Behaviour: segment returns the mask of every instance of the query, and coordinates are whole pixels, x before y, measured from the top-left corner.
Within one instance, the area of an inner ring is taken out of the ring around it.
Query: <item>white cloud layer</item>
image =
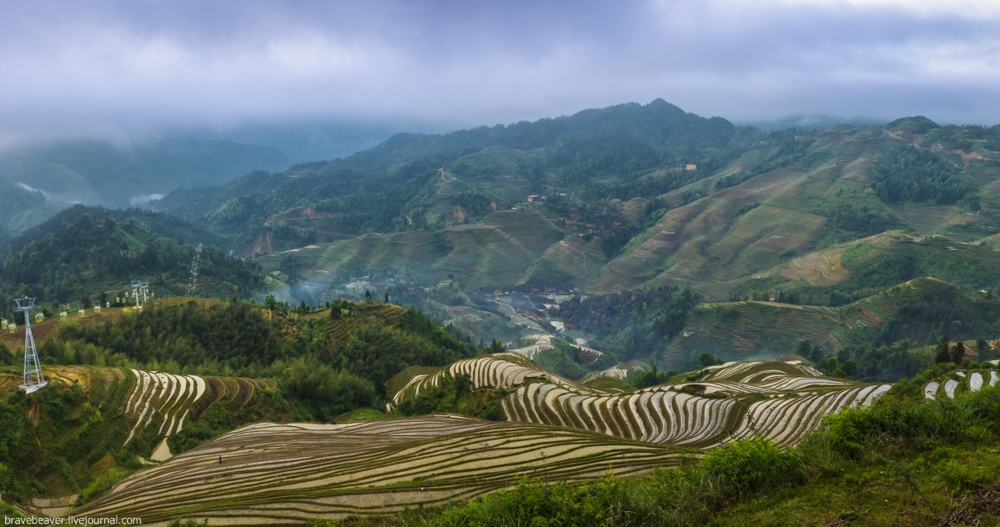
[[[342,2],[199,2],[185,0],[155,5],[144,2],[2,3],[5,16],[0,19],[0,138],[132,132],[165,125],[231,124],[241,121],[292,118],[403,119],[471,125],[531,119],[631,101],[646,102],[659,96],[690,111],[742,121],[778,118],[799,113],[887,119],[921,113],[941,122],[999,124],[1000,114],[1000,1],[841,0],[614,2]]]

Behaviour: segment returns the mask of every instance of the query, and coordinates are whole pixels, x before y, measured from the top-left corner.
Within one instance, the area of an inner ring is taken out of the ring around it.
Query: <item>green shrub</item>
[[[745,440],[739,440],[709,452],[701,463],[707,477],[723,502],[743,499],[775,490],[787,486],[800,483],[804,480],[801,458],[794,451],[783,451],[769,439],[757,438]]]
[[[506,421],[506,416],[501,405],[498,400],[492,400],[486,405],[475,412],[474,417],[487,420],[496,421]]]
[[[107,491],[117,483],[127,476],[126,471],[115,470],[111,470],[94,479],[82,490],[78,499],[78,505],[86,504]]]
[[[548,485],[535,481],[521,480],[516,487],[494,493],[458,506],[447,507],[442,513],[424,521],[423,525],[446,527],[456,526],[525,526],[536,527],[643,526],[683,525],[687,521],[671,521],[676,512],[673,502],[677,493],[654,476],[651,480],[628,479],[607,475],[594,483],[582,485],[562,482]]]
[[[15,493],[20,494],[19,487],[16,482],[16,475],[12,469],[3,463],[0,463],[0,494],[5,494],[9,495]]]

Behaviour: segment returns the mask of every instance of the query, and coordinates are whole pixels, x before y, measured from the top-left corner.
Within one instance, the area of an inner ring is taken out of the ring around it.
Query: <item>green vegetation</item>
[[[0,379],[5,388],[0,411],[0,470],[13,475],[0,481],[0,493],[18,500],[31,496],[60,496],[80,492],[80,502],[85,503],[103,494],[117,482],[144,465],[139,459],[151,456],[169,421],[171,428],[179,417],[185,424],[184,430],[169,437],[170,447],[177,453],[249,422],[290,419],[300,403],[293,396],[286,399],[276,390],[264,390],[245,379],[204,378],[206,389],[194,405],[175,404],[176,387],[168,393],[153,390],[130,370],[81,366],[45,366],[50,386],[28,397],[15,387],[21,372],[16,368],[6,368]],[[139,412],[138,402],[143,396],[156,409],[155,413]],[[194,395],[193,386],[188,384],[187,394]],[[184,409],[168,416],[168,410]],[[183,389],[179,398],[187,400]]]
[[[553,338],[548,341],[553,348],[540,351],[532,357],[532,361],[546,371],[574,380],[580,380],[589,372],[600,370],[613,366],[615,362],[609,355],[602,355],[595,360],[585,357],[581,349],[558,338]]]
[[[409,366],[442,366],[474,353],[473,347],[416,311],[383,304],[364,303],[360,304],[338,303],[333,309],[343,313],[334,320],[326,310],[293,310],[269,300],[267,309],[235,299],[228,302],[155,302],[147,304],[141,312],[123,316],[115,322],[92,326],[63,325],[38,347],[44,363],[132,367],[162,371],[279,379],[279,385],[303,402],[303,418],[329,421],[341,414],[363,407],[385,407],[380,400],[386,396],[386,381]]]
[[[110,217],[98,222],[84,213],[75,223],[25,243],[11,243],[11,249],[18,248],[7,255],[0,269],[0,299],[3,305],[9,305],[12,297],[32,296],[57,305],[78,299],[84,296],[119,290],[132,279],[146,278],[155,291],[162,293],[184,293],[191,286],[192,278],[191,266],[195,256],[195,247],[158,235],[131,222],[120,222]],[[198,274],[200,292],[212,292],[219,296],[248,295],[262,286],[264,279],[262,269],[256,264],[237,258],[225,256],[218,248],[207,247],[201,252]],[[41,232],[53,231],[50,226],[40,227]]]
[[[93,326],[61,325],[57,333],[40,345],[39,352],[49,362],[117,366],[135,366],[164,371],[213,373],[232,372],[242,375],[261,371],[280,357],[283,342],[280,335],[262,314],[260,309],[241,301],[222,302],[212,305],[191,300],[180,304],[171,305],[160,302],[147,303],[141,311],[125,315],[115,322]]]
[[[677,375],[675,370],[660,371],[654,364],[651,368],[638,371],[632,371],[627,375],[626,382],[637,389],[641,389],[662,384],[666,384],[668,380]]]
[[[59,209],[48,202],[41,192],[29,190],[11,182],[0,179],[0,249],[4,246],[12,235],[43,221],[46,217]]]
[[[841,231],[846,232],[858,237],[868,236],[886,231],[897,225],[897,220],[884,212],[871,211],[867,205],[856,207],[849,204],[841,204],[832,208],[829,217],[830,225]]]
[[[702,299],[697,293],[688,288],[678,293],[672,288],[660,288],[646,294],[644,303],[624,301],[620,295],[610,295],[585,300],[579,303],[580,309],[569,320],[592,331],[596,341],[611,361],[622,362],[648,356],[660,350],[683,330],[688,319]],[[569,312],[576,309],[572,301],[561,306],[560,312]],[[592,328],[588,327],[585,323],[595,319],[601,320]]]
[[[5,394],[0,409],[0,470],[15,477],[0,478],[0,490],[4,495],[19,499],[32,494],[64,494],[88,489],[90,493],[97,492],[91,470],[97,465],[114,470],[131,470],[139,466],[131,452],[120,450],[120,444],[127,432],[116,425],[123,411],[121,403],[128,392],[128,386],[118,379],[94,376],[88,390],[77,384],[46,389],[30,397],[17,390]]]
[[[872,160],[872,185],[880,199],[888,203],[907,201],[919,202],[932,200],[939,204],[954,203],[965,197],[972,189],[968,183],[959,177],[955,168],[942,157],[926,149],[907,146],[878,154]]]
[[[505,421],[505,416],[499,402],[506,393],[489,390],[478,390],[473,393],[473,385],[470,376],[466,374],[460,374],[456,376],[444,375],[437,385],[422,391],[414,398],[405,400],[397,407],[397,412],[404,416],[415,416],[445,413],[466,415],[482,419],[497,421]]]
[[[91,221],[100,222],[110,219],[119,223],[131,223],[161,236],[179,241],[183,243],[213,245],[225,249],[224,239],[176,217],[143,209],[113,209],[97,206],[75,205],[61,211],[38,225],[25,230],[18,236],[12,239],[8,246],[0,248],[0,254],[5,256],[20,250],[33,241],[42,239],[74,225],[87,215]]]
[[[288,248],[279,238],[279,222],[296,222],[315,230],[317,241],[331,241],[336,233],[388,232],[432,228],[481,218],[496,208],[506,209],[525,199],[525,195],[556,186],[572,190],[575,195],[624,198],[661,194],[702,178],[764,135],[755,129],[739,128],[720,118],[705,119],[685,112],[659,99],[647,105],[627,104],[599,110],[588,110],[569,117],[465,130],[441,136],[397,134],[378,147],[341,160],[296,166],[284,174],[251,173],[207,194],[181,190],[167,197],[160,205],[188,219],[207,218],[218,232],[237,239],[246,248],[265,236]],[[308,207],[324,217],[283,217],[278,221],[265,221],[268,216],[284,215]],[[704,167],[696,171],[672,170],[689,162]],[[662,168],[671,170],[653,178],[643,177]],[[527,156],[520,154],[527,151],[543,153]],[[282,235],[299,236],[291,230]],[[450,214],[461,210],[461,218]]]

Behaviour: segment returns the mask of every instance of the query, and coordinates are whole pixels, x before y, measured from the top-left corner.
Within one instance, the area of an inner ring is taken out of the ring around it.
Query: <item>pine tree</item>
[[[951,347],[950,359],[957,365],[961,365],[965,359],[966,348],[963,342],[959,342]]]
[[[934,361],[936,363],[946,363],[951,361],[951,356],[949,352],[948,345],[948,340],[946,336],[942,337],[936,350],[936,353]]]

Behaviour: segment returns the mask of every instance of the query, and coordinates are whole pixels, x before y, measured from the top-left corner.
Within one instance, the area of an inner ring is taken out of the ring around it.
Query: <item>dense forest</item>
[[[699,294],[688,288],[680,291],[671,287],[663,287],[653,290],[636,290],[585,298],[575,297],[559,304],[558,308],[550,311],[563,321],[595,337],[595,345],[615,360],[621,362],[654,356],[681,332],[689,314],[702,300]]]
[[[131,223],[160,236],[173,239],[183,243],[213,245],[224,250],[228,248],[224,239],[177,217],[141,208],[113,209],[97,206],[74,205],[59,212],[38,225],[27,229],[19,235],[11,239],[9,244],[0,247],[0,258],[21,249],[31,242],[56,233],[75,224],[85,216],[89,217],[92,221],[102,221],[109,219],[124,223]]]
[[[0,268],[0,295],[8,298],[24,296],[37,297],[42,304],[59,304],[78,300],[83,297],[121,289],[131,280],[143,279],[162,294],[188,292],[193,285],[192,264],[200,249],[149,231],[132,221],[119,221],[109,216],[102,220],[95,220],[88,214],[82,214],[73,224],[59,228],[63,216],[56,218],[37,228],[40,237],[26,236],[12,242]],[[264,278],[263,271],[257,264],[223,254],[219,249],[210,246],[201,249],[198,258],[197,278],[203,290],[209,289],[219,296],[248,295],[262,287]]]
[[[958,175],[956,168],[939,155],[927,149],[905,146],[880,153],[873,158],[871,170],[872,186],[880,198],[887,203],[932,201],[939,204],[948,204],[955,203],[964,198],[974,188]]]

